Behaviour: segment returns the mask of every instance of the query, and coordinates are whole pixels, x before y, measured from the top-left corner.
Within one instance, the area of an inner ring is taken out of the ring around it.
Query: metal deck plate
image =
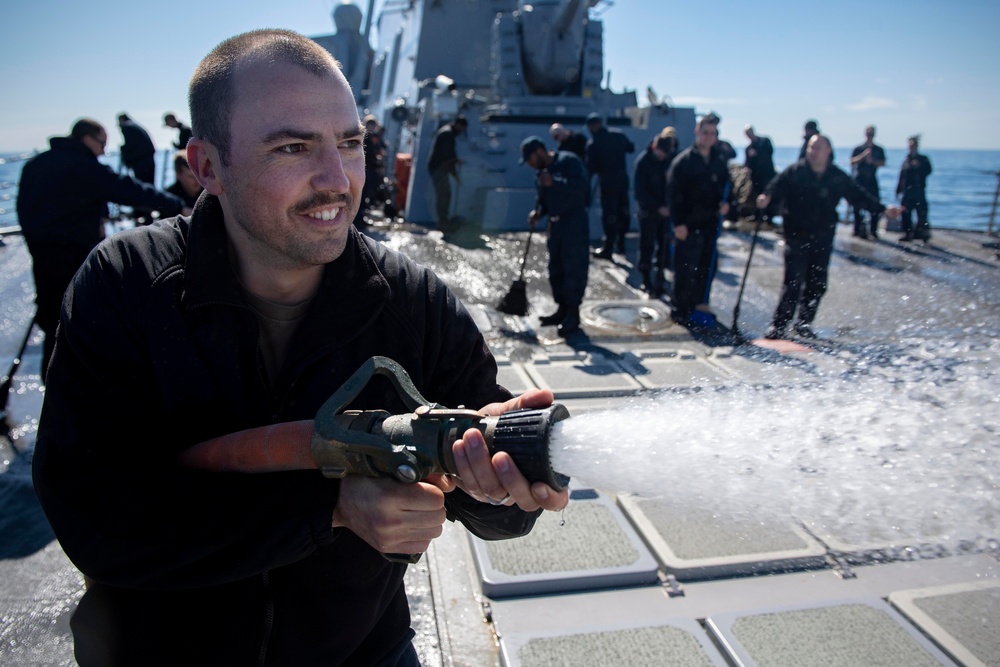
[[[750,612],[713,615],[707,619],[707,628],[722,648],[733,656],[734,663],[748,667],[771,665],[786,665],[798,667],[858,667],[864,665],[911,667],[933,667],[954,664],[950,659],[886,603],[876,598],[840,601],[834,604],[757,610]]]
[[[725,370],[707,363],[704,357],[684,348],[678,348],[674,350],[647,350],[639,351],[629,357],[623,365],[644,388],[651,389],[665,389],[699,387],[718,385],[736,379]]]
[[[889,602],[906,616],[958,662],[967,667],[995,667],[1000,664],[1000,581],[994,580],[894,592],[889,597]]]
[[[687,510],[678,514],[659,501],[624,495],[618,497],[618,503],[640,532],[666,572],[676,575],[681,581],[720,578],[749,574],[761,574],[826,566],[825,548],[790,520],[786,522],[770,521],[765,522],[720,518],[709,513]]]
[[[658,584],[657,563],[611,498],[598,490],[578,489],[571,492],[572,501],[563,513],[546,512],[539,517],[531,533],[518,540],[484,541],[470,535],[472,551],[484,594],[493,598],[598,589],[612,587]]]
[[[949,549],[941,543],[945,541],[942,537],[945,526],[924,526],[920,534],[914,534],[888,525],[876,526],[839,526],[831,527],[807,517],[803,517],[803,524],[814,536],[832,552],[853,564],[863,564],[878,560],[887,560],[940,557],[950,553]]]
[[[581,628],[571,634],[545,632],[517,635],[505,635],[501,637],[501,655],[503,667],[572,667],[622,665],[633,667],[658,667],[664,665],[675,667],[725,667],[726,663],[703,629],[697,622],[687,619],[671,619],[654,626],[591,627]]]
[[[498,373],[497,382],[516,396],[529,389],[535,388],[535,384],[524,370],[522,365],[509,362],[502,362],[498,360]]]
[[[774,385],[781,386],[800,383],[814,379],[814,359],[803,360],[793,359],[774,351],[755,348],[717,348],[707,358],[707,362],[722,368],[729,373],[750,384],[770,386]]]
[[[614,396],[631,395],[642,389],[642,385],[613,360],[598,354],[580,356],[571,360],[561,360],[557,359],[539,360],[524,365],[524,369],[532,381],[540,388],[553,390],[556,400],[568,398],[581,398],[593,396]]]

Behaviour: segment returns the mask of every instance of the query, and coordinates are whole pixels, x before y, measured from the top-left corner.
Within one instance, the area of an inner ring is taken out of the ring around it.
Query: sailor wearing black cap
[[[548,151],[543,141],[538,136],[530,136],[521,142],[519,163],[528,165],[538,171],[536,182],[538,193],[536,205],[527,218],[533,229],[542,217],[549,217],[547,250],[549,254],[548,266],[550,285],[557,309],[554,313],[540,318],[540,324],[544,326],[558,325],[558,334],[564,338],[577,331],[580,325],[579,310],[586,288],[589,263],[589,223],[586,208],[588,185],[586,169],[579,157],[568,151]]]

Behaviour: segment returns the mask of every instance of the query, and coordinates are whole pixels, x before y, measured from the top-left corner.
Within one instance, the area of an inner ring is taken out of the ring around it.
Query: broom
[[[526,260],[530,247],[533,229],[529,233],[525,245],[524,253],[522,257],[519,276],[512,284],[509,290],[500,301],[497,307],[498,311],[508,314],[522,316],[527,314],[527,308],[526,283],[524,279],[524,273]]]
[[[34,316],[28,326],[28,327],[18,352],[13,359],[10,367],[0,383],[0,429],[2,429],[1,435],[9,439],[10,431],[10,424],[8,420],[7,409],[8,398],[13,385],[14,377],[20,365],[32,333],[35,323]]]

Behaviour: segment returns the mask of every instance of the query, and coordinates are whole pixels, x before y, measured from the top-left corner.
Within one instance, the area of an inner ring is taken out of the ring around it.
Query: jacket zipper
[[[265,595],[265,622],[261,644],[258,663],[259,667],[265,667],[267,650],[270,634],[273,626],[274,614],[274,606],[270,588],[269,575],[269,571],[264,571],[261,576]]]

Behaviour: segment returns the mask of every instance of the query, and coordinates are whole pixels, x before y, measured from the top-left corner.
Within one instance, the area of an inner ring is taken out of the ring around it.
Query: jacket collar
[[[319,324],[317,334],[330,340],[332,327],[337,338],[356,335],[381,309],[391,295],[391,289],[362,235],[352,225],[345,249],[340,257],[326,265],[322,281],[303,326]],[[191,220],[185,268],[185,290],[183,301],[187,308],[214,305],[247,306],[242,289],[231,266],[221,204],[217,197],[205,193],[198,200]]]
[[[74,152],[98,161],[98,157],[81,141],[70,136],[71,137],[52,137],[49,141],[51,150],[65,151]]]

